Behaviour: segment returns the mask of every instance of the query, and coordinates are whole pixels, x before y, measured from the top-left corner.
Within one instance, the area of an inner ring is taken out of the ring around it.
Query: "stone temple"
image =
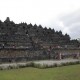
[[[49,28],[48,30],[46,27],[44,28],[40,25],[32,25],[31,23],[29,24],[22,22],[24,23],[21,23],[17,24],[12,21],[11,22],[9,17],[8,16],[4,22],[3,23],[0,19],[0,56],[1,60],[3,58],[15,58],[16,56],[19,57],[25,57],[23,56],[29,57],[38,56],[40,57],[43,53],[43,57],[52,50],[55,49],[72,49],[79,48],[80,46],[80,42],[79,44],[78,40],[71,40],[69,35],[67,34],[63,35],[61,31],[54,31],[56,30]],[[14,52],[17,50],[18,50],[18,52]],[[25,52],[23,51],[28,50]],[[35,53],[34,54],[34,55],[31,54]],[[36,52],[33,51],[38,51]],[[13,51],[11,51],[12,49]],[[37,52],[37,56],[36,54]],[[41,54],[38,54],[39,53]]]

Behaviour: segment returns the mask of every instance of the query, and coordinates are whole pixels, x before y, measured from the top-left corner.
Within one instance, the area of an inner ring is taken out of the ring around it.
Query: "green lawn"
[[[80,65],[73,65],[69,66],[59,67],[53,68],[41,69],[33,68],[29,68],[31,67],[27,68],[16,69],[8,70],[0,70],[0,80],[80,80]]]

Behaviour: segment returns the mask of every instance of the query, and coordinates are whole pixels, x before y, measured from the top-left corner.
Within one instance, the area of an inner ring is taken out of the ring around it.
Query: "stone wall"
[[[19,49],[15,49],[11,48],[13,49],[0,49],[0,62],[11,62],[24,61],[36,60],[40,60],[53,59],[59,59],[72,58],[79,58],[80,56],[80,50],[50,50],[52,51],[44,50],[33,50]]]
[[[21,61],[35,60],[46,59],[48,59],[49,58],[48,53],[47,51],[42,50],[38,50],[34,51],[36,50],[31,50],[19,49],[13,50],[15,49],[7,49],[3,50],[0,50],[0,61],[3,62],[8,62]]]

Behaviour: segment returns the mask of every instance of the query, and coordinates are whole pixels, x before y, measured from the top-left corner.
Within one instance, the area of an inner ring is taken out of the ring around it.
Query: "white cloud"
[[[80,9],[78,10],[64,16],[60,17],[60,19],[58,20],[62,21],[65,27],[65,30],[63,32],[65,31],[66,32],[72,37],[70,38],[75,38],[76,39],[80,37]]]
[[[68,15],[69,14],[79,9],[80,9],[80,0],[0,0],[0,18],[3,22],[4,21],[6,17],[10,17],[11,19],[12,20],[16,22],[16,23],[20,23],[21,21],[24,22],[35,24],[35,23],[38,24],[42,24],[44,26],[48,26],[57,30],[62,30],[64,34],[65,33],[72,33],[70,28],[71,24],[72,24],[77,21],[75,21],[75,20],[79,21],[80,19],[80,17],[76,15],[74,18],[75,12],[72,17],[72,13],[71,15]],[[63,18],[62,20],[57,20],[61,17],[59,16],[63,16]],[[62,15],[66,15],[69,17],[66,17]]]

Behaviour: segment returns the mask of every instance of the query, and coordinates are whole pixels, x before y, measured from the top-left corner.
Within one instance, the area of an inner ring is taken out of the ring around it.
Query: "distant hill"
[[[55,30],[50,28],[48,29],[45,27],[44,29],[41,25],[37,26],[35,23],[35,25],[24,23],[15,24],[12,20],[11,22],[8,16],[4,22],[3,23],[0,19],[0,47],[11,48],[11,47],[15,48],[13,47],[18,48],[30,48],[37,49],[48,48],[52,47],[53,48],[58,47],[56,48],[69,47],[78,47],[80,46],[80,42],[79,44],[78,40],[70,40],[70,36],[67,34],[63,35],[62,32],[63,31],[55,31]]]

